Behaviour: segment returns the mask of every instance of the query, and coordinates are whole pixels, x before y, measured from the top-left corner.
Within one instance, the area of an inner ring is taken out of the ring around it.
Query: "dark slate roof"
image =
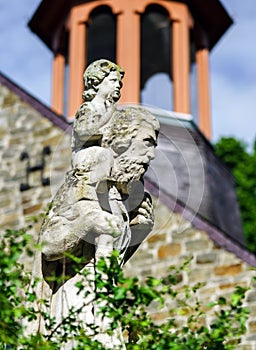
[[[235,192],[235,185],[233,176],[214,153],[214,148],[199,130],[193,122],[189,119],[168,117],[164,118],[160,116],[161,126],[155,156],[146,175],[145,185],[150,192],[158,198],[173,211],[179,213],[193,224],[197,228],[205,231],[216,244],[232,252],[252,266],[256,266],[256,257],[246,249],[239,210]]]
[[[0,84],[1,84],[5,86],[11,91],[17,95],[21,100],[27,103],[55,125],[61,129],[65,131],[69,126],[70,124],[65,120],[63,116],[57,114],[50,108],[41,102],[33,96],[19,86],[6,76],[2,73],[0,71]]]
[[[200,27],[204,29],[209,39],[209,43],[205,44],[203,38],[200,39],[199,46],[205,47],[205,45],[211,49],[223,35],[231,25],[233,21],[219,0],[176,0],[182,2],[188,5],[193,16],[196,20]],[[91,2],[94,0],[63,0],[59,1],[43,0],[30,20],[28,24],[29,28],[40,37],[43,42],[52,50],[54,51],[53,33],[55,33],[60,23],[64,21],[70,10],[75,4],[82,3]]]

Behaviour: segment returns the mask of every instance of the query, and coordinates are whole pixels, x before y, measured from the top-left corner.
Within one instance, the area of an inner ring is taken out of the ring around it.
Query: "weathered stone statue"
[[[83,298],[76,295],[75,284],[81,278],[73,268],[73,261],[66,256],[66,252],[84,258],[81,268],[90,271],[92,280],[97,261],[101,256],[108,257],[115,248],[120,252],[120,268],[136,250],[142,241],[149,233],[153,226],[153,210],[150,195],[144,192],[143,176],[154,154],[159,124],[155,117],[145,110],[138,108],[117,109],[116,104],[120,97],[120,90],[122,86],[123,70],[115,64],[103,58],[91,64],[84,73],[85,89],[83,96],[85,101],[78,109],[73,127],[72,150],[72,169],[66,175],[65,181],[53,199],[47,216],[43,223],[40,234],[42,245],[42,256],[40,268],[45,280],[43,287],[50,299],[50,312],[60,323],[72,306],[77,307],[88,304],[79,317],[86,324],[96,322],[95,307],[93,300],[95,291],[88,283],[88,296],[86,302]],[[111,337],[104,334],[107,324],[102,329],[102,337],[96,338],[110,347],[114,347],[122,342],[117,334]],[[48,277],[52,276],[59,277],[64,275],[64,279],[51,282]],[[70,342],[64,349],[73,349]]]

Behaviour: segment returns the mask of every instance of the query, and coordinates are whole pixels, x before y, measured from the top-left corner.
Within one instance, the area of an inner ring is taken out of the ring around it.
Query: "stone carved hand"
[[[130,244],[125,253],[123,259],[124,264],[134,253],[138,248],[143,241],[148,235],[152,229],[154,223],[153,212],[153,207],[151,198],[149,194],[145,193],[144,199],[136,210],[135,216],[130,222],[131,234],[131,239]]]
[[[137,215],[131,220],[130,224],[131,226],[136,225],[148,225],[152,227],[153,225],[154,220],[153,213],[153,207],[151,197],[146,193],[144,199],[140,205],[137,210]]]

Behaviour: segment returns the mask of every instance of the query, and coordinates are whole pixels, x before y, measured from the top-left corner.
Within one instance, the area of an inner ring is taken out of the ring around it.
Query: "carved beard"
[[[137,181],[139,181],[147,170],[148,164],[144,164],[140,161],[138,160],[130,159],[129,157],[123,156],[125,157],[120,156],[115,159],[114,163],[114,167],[112,170],[111,175],[111,179],[116,182],[119,183],[127,183]]]

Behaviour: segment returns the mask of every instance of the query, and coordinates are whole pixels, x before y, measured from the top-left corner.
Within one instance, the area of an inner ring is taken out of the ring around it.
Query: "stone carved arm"
[[[94,113],[88,108],[86,104],[80,105],[80,107],[76,115],[73,126],[72,147],[73,150],[78,150],[83,147],[84,144],[89,141],[94,143],[96,146],[98,140],[102,139],[102,134],[99,130],[99,123],[100,115]]]
[[[58,260],[63,258],[67,252],[77,255],[84,245],[95,245],[95,239],[102,234],[108,235],[115,238],[122,233],[122,224],[117,216],[103,211],[93,202],[84,200],[75,204],[72,212],[75,211],[80,213],[76,216],[72,214],[69,216],[64,213],[60,216],[56,216],[49,220],[47,224],[42,227],[41,235],[42,251],[45,260],[52,261]],[[86,256],[86,252],[84,252],[86,260],[90,260],[91,256]]]
[[[88,103],[83,103],[80,107],[77,113],[74,121],[73,130],[73,149],[79,148],[79,141],[84,143],[89,140],[97,143],[97,140],[101,140],[103,133],[102,128],[106,126],[110,119],[112,115],[113,111],[111,106],[108,111],[104,111],[104,113],[95,112],[89,107]]]

